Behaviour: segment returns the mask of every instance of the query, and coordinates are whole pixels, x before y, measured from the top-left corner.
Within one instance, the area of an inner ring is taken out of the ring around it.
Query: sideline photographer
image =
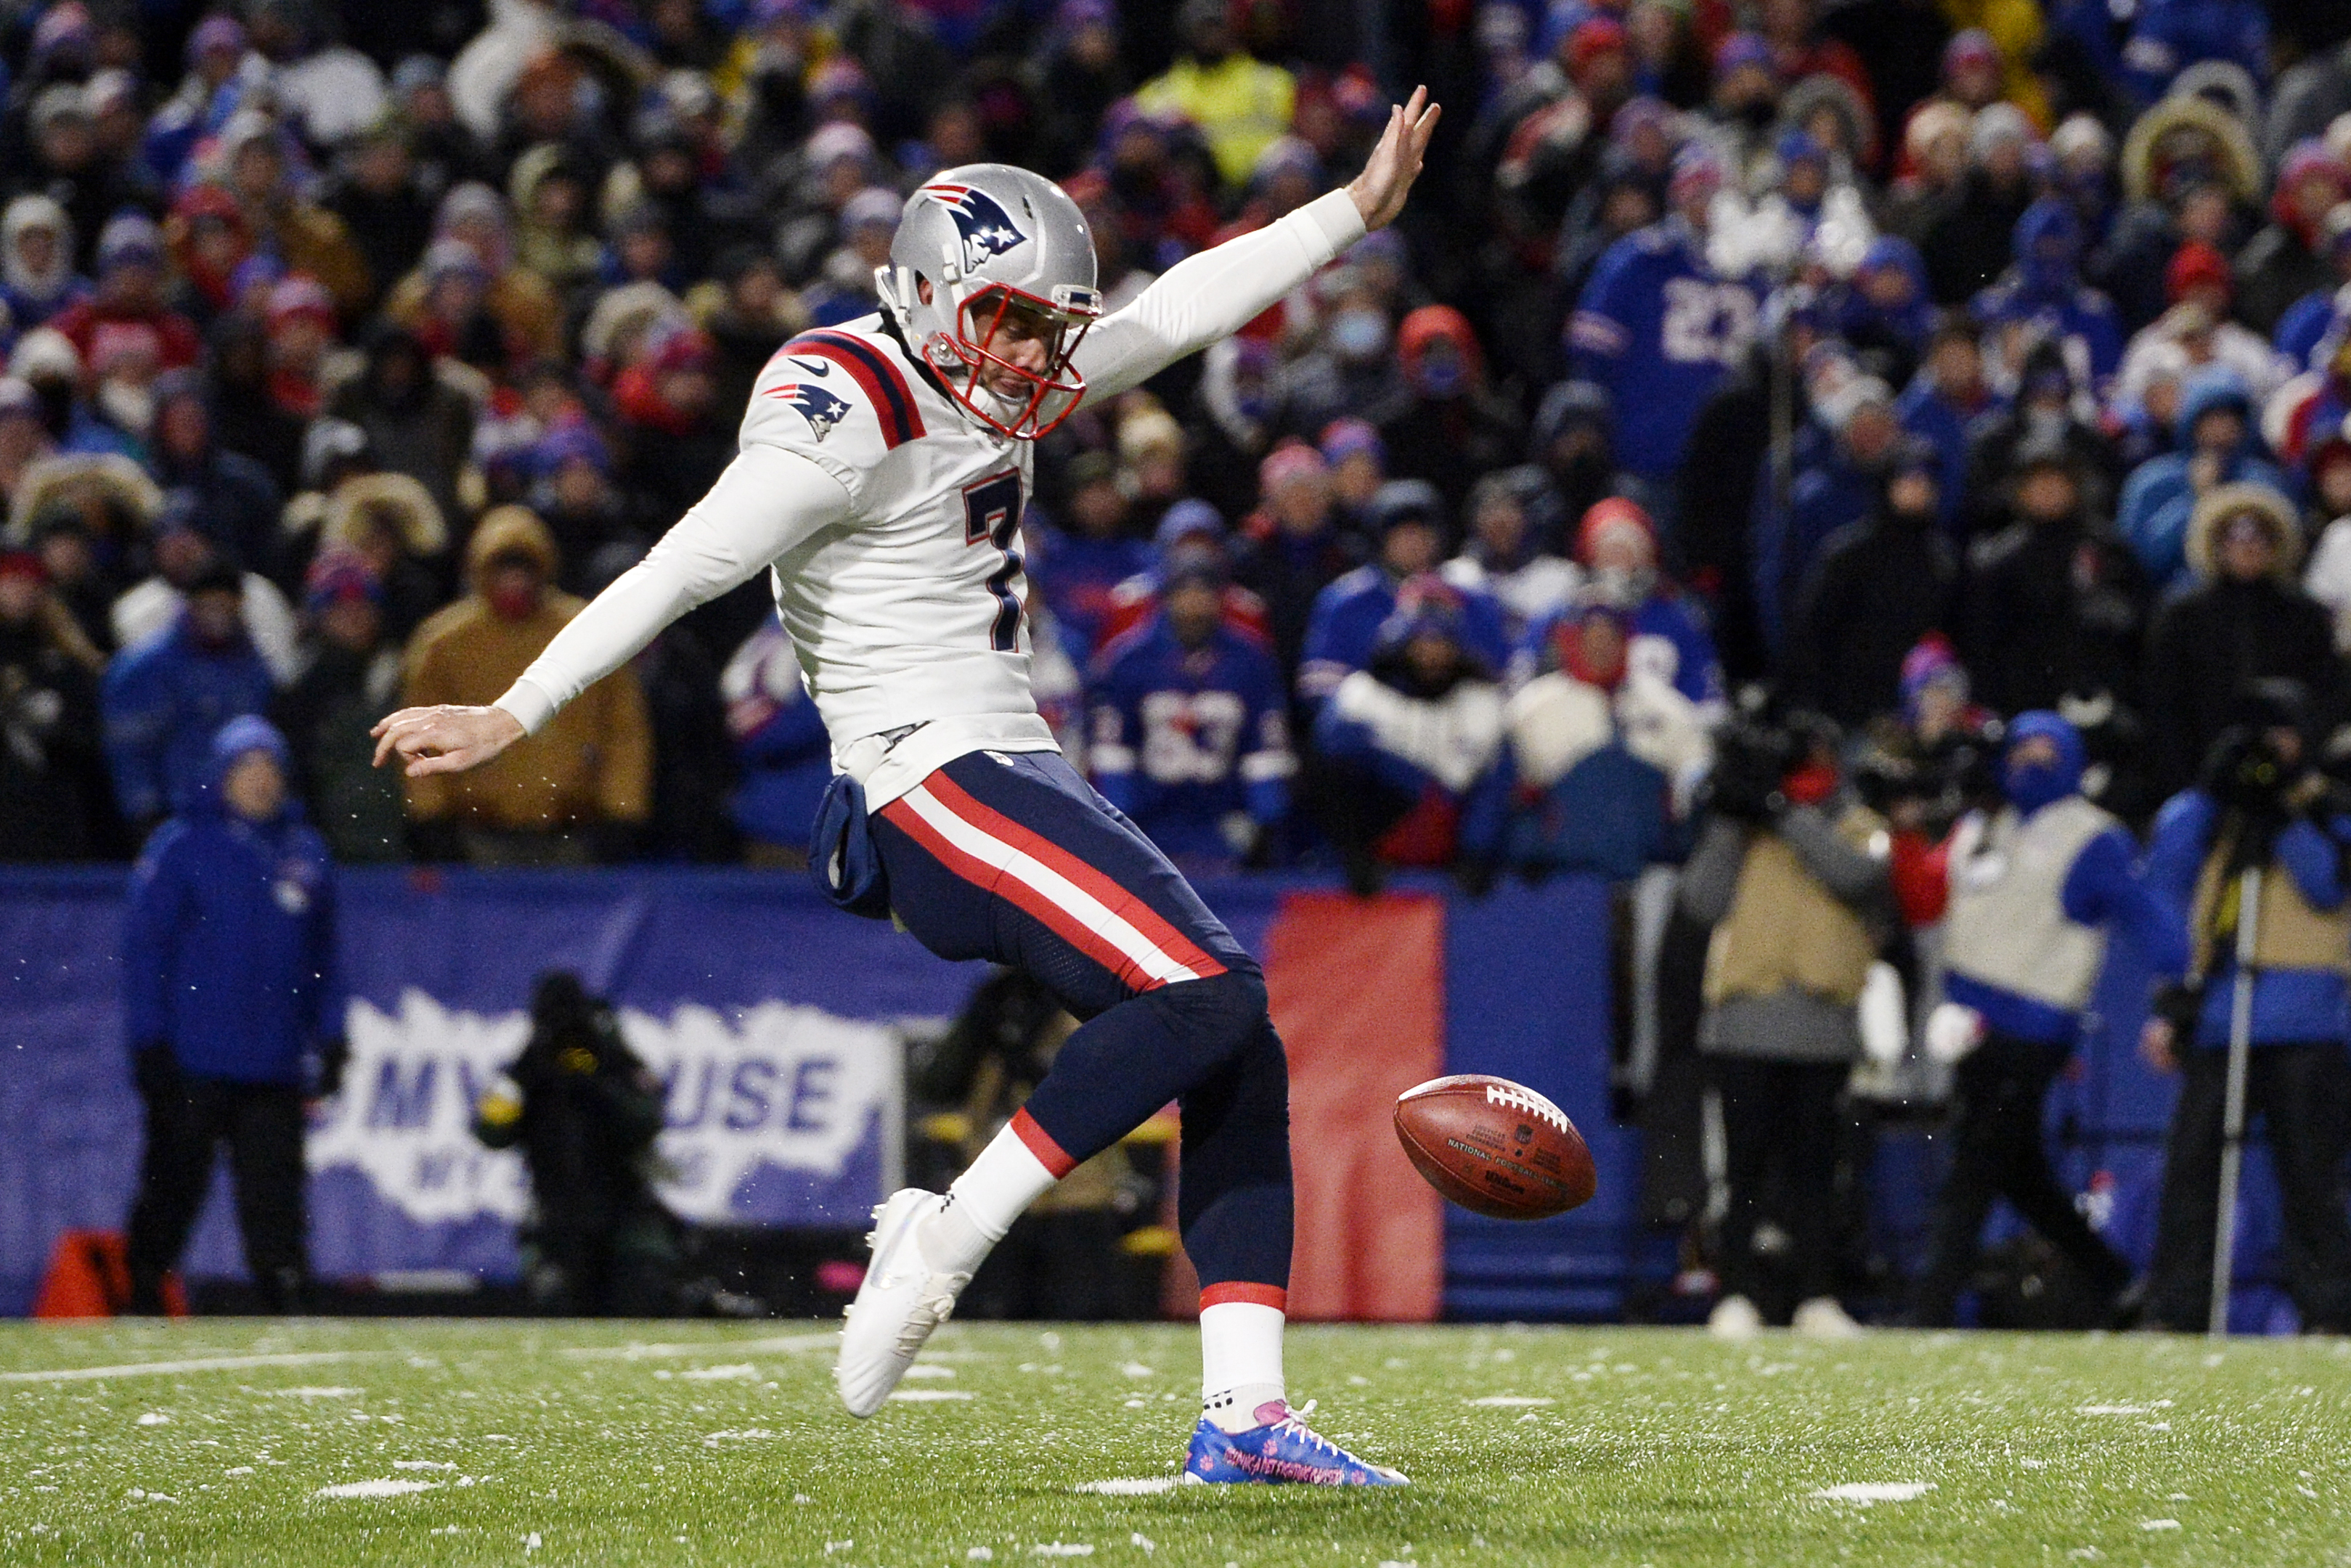
[[[1683,912],[1713,928],[1706,961],[1699,1043],[1720,1108],[1729,1203],[1719,1246],[1724,1292],[1708,1324],[1722,1338],[1747,1338],[1761,1324],[1765,1309],[1757,1302],[1776,1260],[1762,1256],[1764,1237],[1785,1238],[1785,1270],[1794,1281],[1794,1327],[1827,1338],[1858,1332],[1834,1295],[1834,1173],[1839,1151],[1840,1098],[1861,1046],[1857,1005],[1872,965],[1896,925],[1885,821],[1853,797],[1839,770],[1834,727],[1809,715],[1776,724],[1751,705],[1719,732],[1708,822],[1682,878]]]
[[[537,1214],[519,1237],[527,1290],[536,1312],[651,1317],[674,1312],[677,1223],[652,1192],[655,1143],[664,1122],[663,1087],[622,1038],[611,1004],[588,995],[575,973],[554,969],[538,977],[531,1003],[532,1032],[519,1058],[478,1101],[473,1131],[493,1150],[519,1146],[530,1176]]]
[[[2168,800],[2158,818],[2145,873],[2149,884],[2188,918],[2191,949],[2181,981],[2166,988],[2141,1039],[2142,1054],[2158,1071],[2180,1072],[2183,1081],[2168,1135],[2158,1242],[2147,1307],[2152,1325],[2191,1331],[2207,1327],[2224,1145],[2228,1071],[2244,873],[2258,873],[2252,951],[2246,1111],[2263,1116],[2283,1200],[2287,1284],[2307,1331],[2351,1332],[2351,1238],[2338,1178],[2343,1155],[2338,1105],[2351,962],[2351,886],[2346,886],[2345,845],[2351,842],[2351,810],[2308,761],[2305,694],[2296,682],[2264,679],[2245,691],[2231,726],[2215,740],[2199,784]]]

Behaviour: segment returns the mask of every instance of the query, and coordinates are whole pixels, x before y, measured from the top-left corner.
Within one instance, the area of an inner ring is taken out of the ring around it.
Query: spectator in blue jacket
[[[1969,477],[1969,432],[1975,420],[1991,411],[1995,399],[1983,373],[1983,358],[1974,325],[1962,312],[1949,312],[1938,322],[1928,341],[1923,364],[1894,404],[1896,421],[1905,432],[1931,444],[1938,460],[1938,505],[1942,524],[1956,547],[1966,544],[1965,509]]]
[[[1310,709],[1326,702],[1347,674],[1368,665],[1384,626],[1398,607],[1399,589],[1408,580],[1437,570],[1444,558],[1447,522],[1442,500],[1434,487],[1419,480],[1394,480],[1382,485],[1366,509],[1376,549],[1375,559],[1333,580],[1317,596],[1309,623],[1297,677],[1298,695]],[[1452,591],[1462,616],[1461,634],[1489,671],[1500,670],[1509,656],[1504,618],[1499,604],[1484,591],[1456,588]]]
[[[1496,820],[1507,807],[1507,781],[1499,765],[1503,740],[1503,697],[1485,655],[1470,636],[1465,602],[1458,591],[1432,575],[1405,582],[1390,616],[1380,627],[1367,666],[1344,675],[1316,719],[1313,793],[1322,827],[1341,855],[1351,887],[1365,897],[1377,891],[1391,866],[1454,867],[1461,846],[1493,846],[1502,839]],[[1475,893],[1490,884],[1494,864],[1482,857],[1458,862],[1465,883]]]
[[[2187,548],[2190,519],[2201,497],[2222,485],[2248,482],[2264,485],[2283,497],[2291,493],[2283,474],[2263,455],[2256,430],[2252,394],[2237,371],[2213,364],[2193,373],[2181,391],[2175,450],[2148,458],[2132,472],[2124,486],[2116,523],[2138,556],[2159,594],[2189,576]]]
[[[2261,873],[2253,941],[2248,1111],[2263,1119],[2282,1198],[2287,1282],[2305,1331],[2351,1333],[2351,1241],[2339,1180],[2344,1152],[2340,1100],[2351,970],[2351,895],[2343,869],[2351,821],[2308,765],[2305,701],[2295,682],[2261,681],[2248,692],[2236,723],[2215,742],[2199,784],[2168,800],[2158,816],[2147,861],[2146,879],[2189,923],[2189,952],[2162,971],[2180,982],[2166,988],[2140,1041],[2149,1064],[2183,1079],[2168,1140],[2157,1249],[2146,1302],[2155,1325],[2190,1332],[2207,1327],[2232,1006],[2237,985],[2239,887],[2247,870]]]
[[[817,809],[832,778],[830,736],[803,683],[794,646],[772,614],[737,648],[720,676],[720,688],[741,777],[729,803],[730,812],[747,840],[747,858],[755,864],[796,868],[805,864]]]
[[[308,1281],[303,1196],[304,1094],[338,1092],[347,1050],[341,1034],[344,1000],[335,962],[335,886],[326,847],[290,797],[287,743],[266,721],[250,715],[234,719],[209,740],[205,778],[151,841],[131,878],[124,939],[125,1023],[134,1082],[145,1104],[147,1134],[139,1189],[127,1226],[132,1311],[161,1312],[162,1278],[177,1262],[207,1191],[217,1145],[227,1143],[246,1260],[266,1311],[298,1310]]]
[[[212,738],[230,718],[265,712],[273,695],[271,676],[246,630],[243,617],[241,575],[226,560],[217,559],[188,586],[186,603],[169,632],[118,655],[106,674],[100,695],[104,739],[118,803],[125,820],[142,834],[187,800],[210,774]]]
[[[1223,612],[1225,576],[1212,557],[1190,557],[1170,570],[1155,613],[1113,642],[1101,654],[1090,679],[1088,763],[1095,786],[1177,863],[1195,873],[1228,872],[1262,858],[1288,811],[1295,762],[1290,747],[1287,703],[1280,670],[1264,643],[1228,622]]]
[[[1944,903],[1945,1002],[1930,1018],[1926,1039],[1930,1056],[1957,1063],[1954,1156],[1938,1204],[1934,1252],[1917,1287],[1913,1317],[1923,1326],[1947,1326],[1977,1263],[1983,1224],[1995,1199],[2004,1197],[2111,1303],[2129,1282],[2129,1265],[2091,1229],[2050,1166],[2043,1142],[2043,1107],[2048,1089],[2075,1051],[2105,958],[2109,930],[2120,930],[2158,968],[2177,969],[2186,959],[2185,930],[2178,913],[2140,878],[2129,830],[2080,793],[2086,750],[2075,727],[2055,713],[2037,710],[2017,717],[2001,761],[2002,809],[1970,812],[1929,861],[1933,903]]]
[[[2085,243],[2081,219],[2074,208],[2059,197],[2045,196],[2032,203],[2016,221],[2010,246],[2014,265],[1971,299],[1970,309],[1980,327],[2028,329],[2063,345],[2067,366],[2102,397],[2122,360],[2125,344],[2121,319],[2111,298],[2084,282],[2081,271]]]
[[[2137,8],[2136,21],[2121,51],[2122,83],[2143,107],[2163,97],[2175,78],[2185,68],[2204,60],[2224,61],[2242,68],[2258,86],[2269,80],[2270,55],[2267,9],[2259,0],[2150,0]]]

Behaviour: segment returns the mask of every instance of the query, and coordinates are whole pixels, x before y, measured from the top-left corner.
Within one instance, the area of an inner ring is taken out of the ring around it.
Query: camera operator
[[[518,1059],[478,1101],[474,1128],[476,1138],[494,1150],[520,1146],[531,1180],[537,1215],[520,1237],[526,1284],[535,1312],[624,1316],[659,1316],[673,1310],[676,1223],[652,1191],[655,1141],[664,1127],[663,1087],[622,1038],[611,1004],[588,995],[576,974],[553,969],[539,976],[533,989],[530,1037]]]
[[[2342,1153],[2337,1106],[2351,968],[2351,903],[2346,903],[2345,844],[2351,841],[2351,813],[2308,761],[2305,693],[2293,681],[2260,680],[2245,690],[2231,725],[2215,739],[2199,784],[2168,800],[2157,819],[2146,879],[2187,918],[2191,947],[2181,982],[2166,988],[2141,1039],[2142,1054],[2158,1071],[2180,1072],[2183,1082],[2170,1127],[2147,1317],[2155,1326],[2194,1331],[2208,1325],[2243,873],[2258,872],[2246,1106],[2263,1117],[2283,1200],[2287,1282],[2306,1330],[2351,1332],[2351,1239],[2338,1179]]]
[[[1729,1203],[1719,1246],[1724,1291],[1708,1326],[1722,1338],[1747,1338],[1761,1322],[1758,1301],[1768,1268],[1757,1247],[1768,1197],[1776,1197],[1775,1229],[1784,1237],[1798,1303],[1792,1318],[1798,1331],[1838,1338],[1857,1331],[1834,1295],[1834,1186],[1840,1136],[1839,1098],[1861,1046],[1857,1006],[1869,969],[1896,925],[1884,821],[1855,800],[1840,775],[1834,726],[1812,716],[1776,725],[1750,706],[1719,733],[1707,825],[1683,875],[1680,897],[1685,914],[1713,927],[1705,968],[1699,1043],[1720,1108]]]
[[[2085,1014],[2105,961],[2107,925],[2119,925],[2160,967],[2176,970],[2186,959],[2180,918],[2135,873],[2136,843],[2120,822],[2081,795],[2085,747],[2072,724],[2045,710],[2018,716],[1999,768],[2004,804],[1969,812],[1928,863],[1931,880],[1949,899],[1944,925],[1945,1002],[1930,1015],[1926,1034],[1929,1055],[1957,1064],[1953,1162],[1938,1202],[1934,1249],[1913,1301],[1913,1319],[1919,1326],[1947,1326],[1978,1261],[1982,1226],[1995,1198],[2001,1197],[2073,1262],[2104,1302],[2115,1302],[2129,1281],[2130,1265],[2091,1230],[2052,1170],[2043,1145],[2043,1103],[2048,1089],[2078,1045]]]

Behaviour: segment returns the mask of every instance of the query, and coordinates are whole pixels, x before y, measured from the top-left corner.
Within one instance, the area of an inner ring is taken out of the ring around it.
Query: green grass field
[[[0,1563],[454,1563],[949,1565],[1087,1557],[1098,1564],[1867,1563],[2351,1563],[2351,1342],[2237,1342],[2221,1350],[2188,1339],[1882,1334],[1838,1345],[1771,1335],[1738,1348],[1670,1330],[1301,1329],[1291,1335],[1292,1390],[1320,1397],[1319,1427],[1413,1475],[1408,1491],[1167,1488],[1196,1409],[1194,1335],[1182,1328],[951,1325],[882,1416],[854,1423],[833,1405],[825,1326],[207,1320],[166,1326],[0,1329]],[[1828,1489],[1886,1488],[1869,1502]]]

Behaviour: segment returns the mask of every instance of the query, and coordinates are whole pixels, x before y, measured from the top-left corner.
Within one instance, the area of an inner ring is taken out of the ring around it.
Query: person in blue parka
[[[250,715],[229,721],[212,741],[208,776],[151,839],[130,883],[123,948],[124,1012],[133,1082],[146,1108],[146,1145],[127,1230],[132,1311],[161,1312],[162,1278],[178,1261],[207,1191],[217,1146],[227,1144],[247,1265],[266,1311],[293,1311],[302,1303],[308,1284],[303,1195],[305,1095],[337,1092],[347,1052],[335,956],[335,890],[326,845],[289,796],[287,745],[266,720]]]

